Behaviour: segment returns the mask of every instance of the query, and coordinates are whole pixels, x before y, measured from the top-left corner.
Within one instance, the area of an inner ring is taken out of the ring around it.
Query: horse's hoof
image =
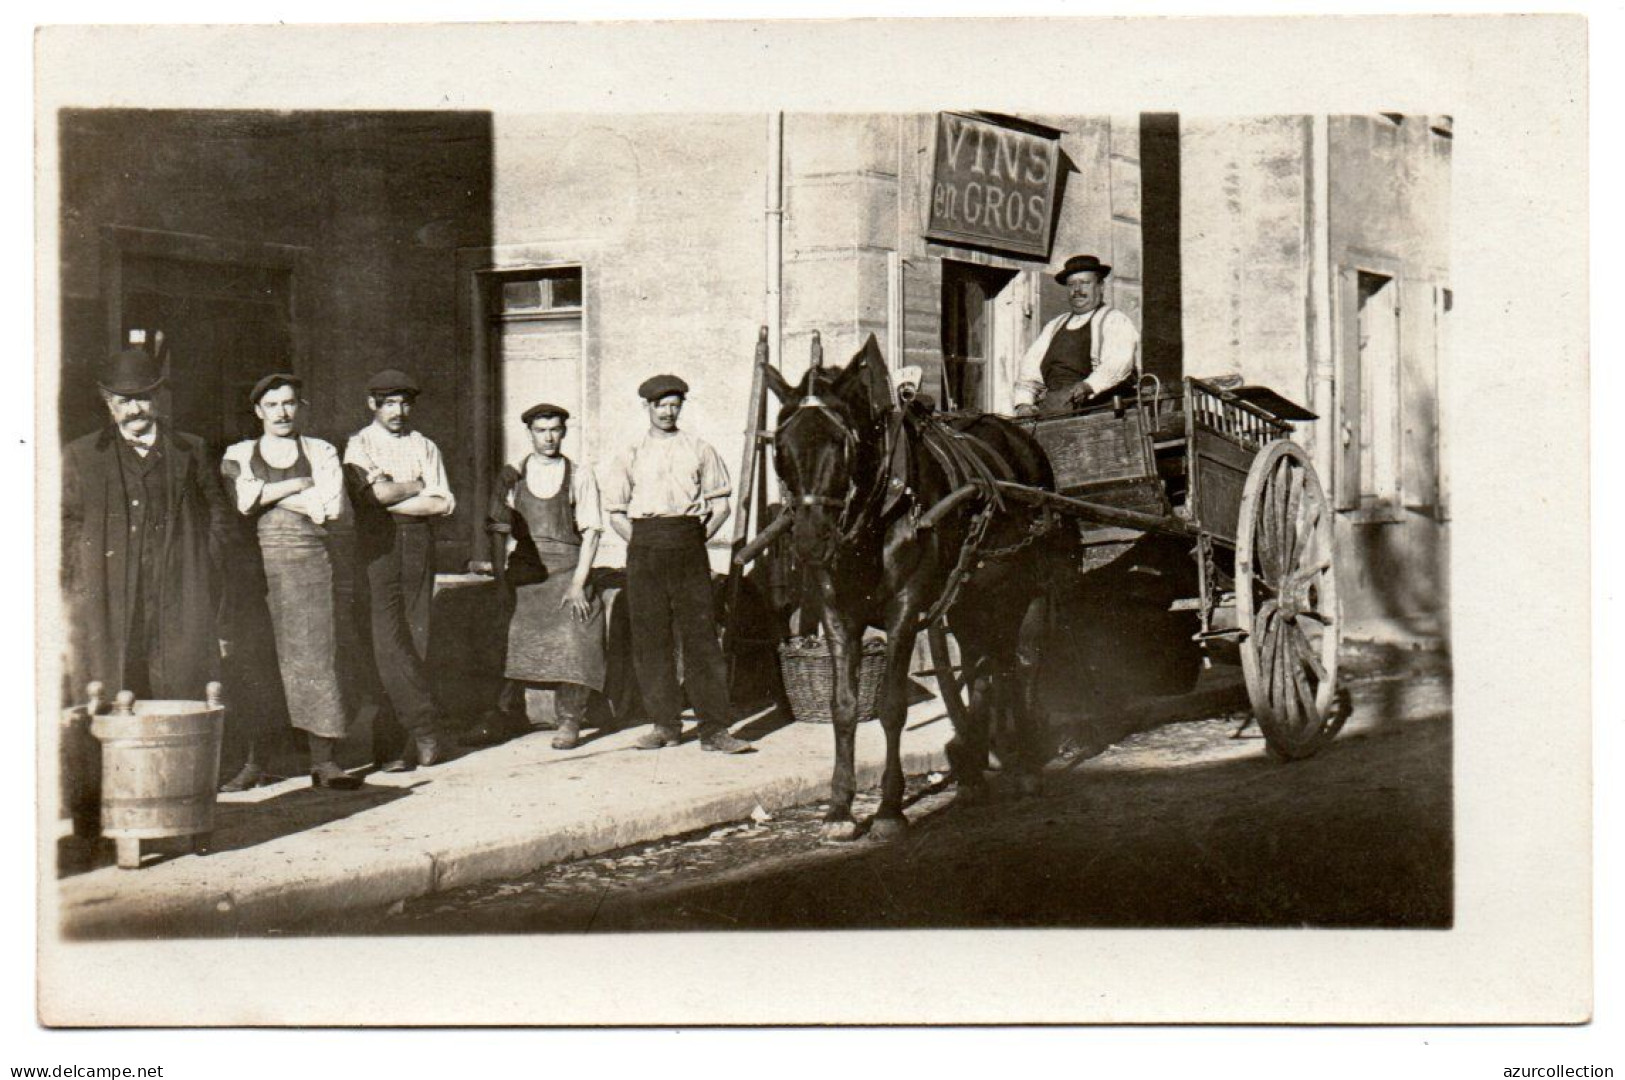
[[[851,819],[838,821],[827,821],[823,823],[821,831],[821,839],[825,842],[843,843],[850,842],[857,838],[859,831],[857,823]]]
[[[957,788],[953,801],[953,805],[959,807],[978,807],[988,805],[992,800],[992,792],[986,783],[970,785],[961,783]]]
[[[1035,798],[1042,794],[1043,784],[1041,776],[1033,774],[1018,774],[1015,782],[1016,794],[1019,799]]]
[[[869,838],[876,841],[885,842],[901,838],[906,832],[908,828],[908,820],[904,817],[900,815],[894,817],[876,817],[871,821],[868,833]]]

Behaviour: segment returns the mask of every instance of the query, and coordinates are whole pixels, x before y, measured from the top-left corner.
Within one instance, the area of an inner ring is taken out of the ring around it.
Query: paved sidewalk
[[[486,880],[523,874],[548,864],[745,818],[759,806],[767,810],[818,801],[827,795],[834,739],[829,726],[791,723],[763,735],[754,754],[733,756],[702,752],[696,739],[660,752],[638,752],[631,745],[646,727],[613,733],[565,753],[550,748],[551,733],[539,732],[463,756],[443,766],[401,774],[371,774],[361,794],[314,789],[302,776],[242,794],[220,796],[212,853],[154,860],[136,871],[105,867],[60,882],[62,927],[69,937],[184,936],[249,933],[344,909],[375,906]],[[934,698],[912,706],[904,739],[905,769],[916,773],[945,768],[944,747],[953,731],[940,703]],[[884,739],[878,723],[861,724],[856,740],[859,788],[878,783],[884,760]],[[749,736],[752,721],[734,727]]]
[[[825,725],[791,723],[775,727],[770,714],[735,725],[734,731],[758,740],[759,752],[735,757],[703,752],[692,738],[678,748],[642,753],[631,746],[646,727],[609,734],[568,753],[550,749],[550,733],[534,733],[498,746],[472,752],[446,765],[404,774],[372,774],[361,793],[314,790],[303,777],[220,799],[211,854],[158,857],[137,871],[104,867],[60,881],[60,925],[71,938],[186,936],[253,934],[346,909],[378,907],[434,892],[529,873],[544,865],[748,818],[758,806],[768,812],[826,798],[832,759],[832,731]],[[1244,706],[1238,671],[1220,668],[1205,676],[1194,693],[1178,698],[1151,699],[1114,717],[1059,733],[1088,755],[1133,731]],[[946,769],[944,748],[953,731],[939,700],[931,696],[912,705],[904,738],[905,770],[915,774]],[[884,737],[877,722],[861,724],[856,740],[859,789],[878,784],[884,760]]]

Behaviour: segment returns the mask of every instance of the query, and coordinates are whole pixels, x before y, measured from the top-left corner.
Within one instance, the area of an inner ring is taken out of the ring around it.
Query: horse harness
[[[910,481],[907,448],[908,436],[917,438],[945,472],[950,492],[971,483],[981,490],[981,503],[939,598],[922,616],[921,625],[933,624],[951,608],[965,580],[990,560],[1005,557],[1026,548],[1054,527],[1051,514],[1045,511],[1022,539],[997,549],[983,549],[984,540],[995,515],[1007,507],[997,485],[1017,478],[1005,459],[984,441],[953,426],[953,417],[904,408],[891,409],[886,419],[881,469],[867,496],[858,500],[858,480],[852,465],[860,436],[832,405],[813,393],[801,399],[795,411],[776,428],[776,441],[799,417],[822,414],[840,432],[849,481],[845,499],[818,494],[797,494],[791,506],[818,506],[842,509],[836,528],[843,541],[851,541],[871,505],[885,493],[883,514],[905,498],[911,500],[911,518],[917,521],[923,510]]]

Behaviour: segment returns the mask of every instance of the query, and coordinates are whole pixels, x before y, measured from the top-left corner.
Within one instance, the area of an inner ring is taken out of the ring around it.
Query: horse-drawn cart
[[[1168,390],[1148,376],[1133,393],[1075,414],[1034,420],[937,412],[894,381],[873,336],[843,368],[825,368],[816,332],[807,371],[792,385],[768,362],[766,328],[759,336],[735,554],[736,571],[782,539],[803,604],[818,608],[833,670],[829,702],[837,746],[825,835],[848,840],[860,832],[850,813],[855,781],[853,741],[860,711],[860,672],[866,626],[885,631],[884,675],[877,712],[888,743],[881,804],[870,827],[873,835],[894,835],[905,825],[900,741],[907,706],[909,663],[918,634],[925,630],[938,683],[956,730],[946,749],[960,798],[985,798],[991,735],[997,729],[1011,734],[998,755],[1021,793],[1039,790],[1047,753],[1035,693],[1063,595],[1111,560],[1102,554],[1154,538],[1161,551],[1188,545],[1196,565],[1191,589],[1164,605],[1194,616],[1195,641],[1236,640],[1253,709],[1271,751],[1284,758],[1308,757],[1336,733],[1345,713],[1337,688],[1339,622],[1332,553],[1333,513],[1306,453],[1290,439],[1292,422],[1314,417],[1267,389],[1226,387],[1190,377]],[[782,496],[778,516],[747,542],[748,521],[765,517],[765,446],[770,446]],[[781,403],[775,426],[765,424],[768,391]],[[1128,622],[1109,610],[1099,622]]]
[[[1043,505],[1078,522],[1085,571],[1149,532],[1191,542],[1197,595],[1177,601],[1174,608],[1197,613],[1199,640],[1228,639],[1237,642],[1251,705],[1270,749],[1284,759],[1309,756],[1337,733],[1345,712],[1337,698],[1339,626],[1333,557],[1333,514],[1306,451],[1291,439],[1292,423],[1316,417],[1272,392],[1253,388],[1230,390],[1194,377],[1166,390],[1148,375],[1135,394],[1068,416],[1023,421],[1046,452],[1056,473],[1056,493],[1001,483],[1003,496]],[[927,630],[935,672],[950,710],[965,709],[964,692],[941,622]],[[953,497],[971,499],[977,492],[968,484]]]

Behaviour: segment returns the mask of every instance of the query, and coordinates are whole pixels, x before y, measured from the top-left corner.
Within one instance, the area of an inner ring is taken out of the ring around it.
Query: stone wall
[[[1185,370],[1189,375],[1212,376],[1235,373],[1310,405],[1315,401],[1311,347],[1316,319],[1335,326],[1347,301],[1336,296],[1340,269],[1364,269],[1394,276],[1399,289],[1399,409],[1399,429],[1400,497],[1393,506],[1353,508],[1338,520],[1338,549],[1346,632],[1354,636],[1383,637],[1437,633],[1448,618],[1448,526],[1438,398],[1442,343],[1437,324],[1448,284],[1450,139],[1433,130],[1428,117],[1338,116],[1327,119],[1328,245],[1325,293],[1311,292],[1314,216],[1312,119],[1305,117],[1181,118]],[[1299,439],[1311,448],[1340,431],[1336,414],[1303,429]],[[1322,480],[1333,489],[1341,464]]]

